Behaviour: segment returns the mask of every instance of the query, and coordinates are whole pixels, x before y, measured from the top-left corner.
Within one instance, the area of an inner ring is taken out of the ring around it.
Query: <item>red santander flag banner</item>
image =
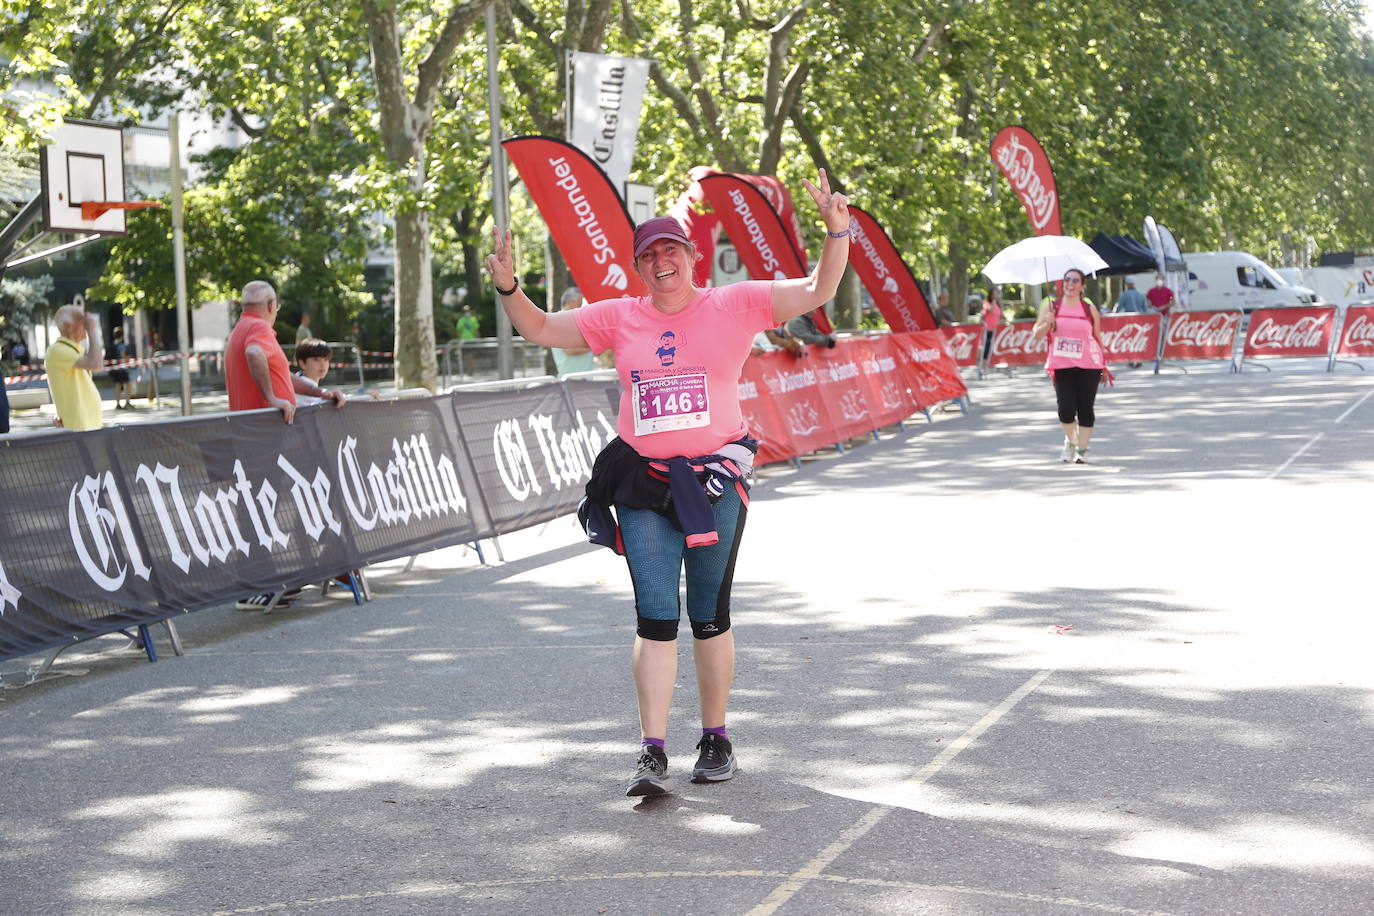
[[[1154,360],[1158,352],[1161,322],[1161,315],[1157,313],[1119,313],[1101,315],[1101,337],[1108,362],[1141,362]]]
[[[977,324],[963,324],[947,326],[939,329],[940,333],[945,337],[946,347],[958,367],[971,367],[977,365],[983,343],[986,325],[981,322]]]
[[[706,198],[726,234],[734,244],[737,252],[752,279],[767,280],[805,277],[808,273],[802,253],[794,246],[780,217],[766,197],[751,181],[740,175],[718,173],[701,177],[698,181]],[[822,333],[832,333],[833,329],[824,311],[819,309],[811,314]]]
[[[937,331],[892,334],[893,345],[899,362],[906,375],[918,409],[925,409],[939,402],[965,396],[967,390],[953,357],[946,348],[944,335]]]
[[[1059,201],[1054,173],[1047,156],[1038,140],[1024,127],[1010,126],[1002,129],[993,140],[990,150],[991,156],[1025,207],[1035,235],[1062,235]]]
[[[765,197],[749,182],[737,175],[718,173],[702,177],[698,182],[727,235],[735,245],[741,259],[753,280],[765,280],[796,278],[806,276],[807,272],[798,252],[793,246],[779,217]]]
[[[1249,330],[1242,353],[1245,358],[1264,357],[1302,357],[1327,356],[1330,351],[1336,307],[1332,306],[1256,309],[1251,314]]]
[[[801,240],[801,228],[790,193],[784,184],[774,176],[743,174],[736,175],[753,185],[768,201],[777,214],[788,237],[801,262],[805,263],[805,249]]]
[[[720,231],[720,220],[705,204],[705,195],[699,183],[701,177],[715,173],[714,169],[704,166],[696,166],[689,170],[690,184],[669,209],[667,215],[674,217],[686,229],[688,239],[695,245],[699,257],[694,267],[693,280],[698,287],[706,288],[712,286],[716,242]]]
[[[1047,340],[1043,338],[1036,342],[1031,332],[1035,323],[1032,319],[1001,324],[995,331],[987,365],[991,367],[1000,367],[1041,364],[1046,361],[1048,350]]]
[[[1235,340],[1243,313],[1237,310],[1213,311],[1174,311],[1167,325],[1162,360],[1210,359],[1229,359],[1233,356]]]
[[[912,273],[879,223],[865,211],[852,205],[848,207],[852,222],[852,237],[849,250],[849,261],[868,290],[881,314],[894,332],[934,330],[937,326],[928,304]]]
[[[1374,357],[1374,306],[1352,306],[1347,307],[1345,319],[1335,355],[1337,358]]]
[[[811,363],[817,372],[819,388],[829,409],[832,426],[832,442],[843,442],[887,424],[880,418],[883,412],[873,398],[873,390],[861,365],[865,356],[871,355],[871,348],[864,347],[861,342],[847,340],[833,348],[811,348],[805,361]]]
[[[589,302],[647,293],[633,267],[633,225],[621,198],[600,166],[573,145],[549,137],[533,136],[505,140],[502,144],[525,183],[577,285]]]

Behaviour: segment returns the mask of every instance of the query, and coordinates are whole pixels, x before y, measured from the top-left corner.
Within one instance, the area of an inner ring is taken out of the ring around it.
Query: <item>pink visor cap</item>
[[[650,219],[637,226],[634,231],[634,256],[636,260],[644,250],[655,241],[668,238],[690,245],[691,243],[681,225],[672,217],[663,216]]]

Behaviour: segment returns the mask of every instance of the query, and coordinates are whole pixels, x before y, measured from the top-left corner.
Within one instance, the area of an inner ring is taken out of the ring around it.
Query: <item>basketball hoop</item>
[[[110,210],[134,210],[164,206],[163,202],[159,201],[83,201],[80,205],[83,220],[95,220]]]

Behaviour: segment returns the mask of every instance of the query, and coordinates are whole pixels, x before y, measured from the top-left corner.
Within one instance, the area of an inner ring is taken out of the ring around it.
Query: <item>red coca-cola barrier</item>
[[[936,403],[967,394],[962,380],[938,330],[839,341],[834,349],[807,347],[807,355],[800,359],[780,350],[749,359],[744,368],[740,383],[741,410],[751,434],[760,440],[759,464],[782,461],[859,436],[897,422]]]
[[[1154,360],[1158,352],[1161,321],[1161,315],[1157,313],[1125,313],[1121,314],[1106,314],[1101,316],[1101,337],[1108,363],[1121,362],[1144,362]]]
[[[1331,349],[1336,310],[1335,306],[1317,306],[1268,309],[1257,309],[1251,313],[1249,329],[1244,346],[1241,364],[1248,358],[1304,357],[1327,357]]]
[[[1336,358],[1374,357],[1374,306],[1349,306],[1346,311],[1345,318],[1334,356]]]
[[[957,365],[961,367],[972,367],[977,365],[983,344],[985,324],[965,324],[946,326],[938,330],[945,338],[947,347]]]
[[[1237,310],[1222,311],[1194,311],[1176,312],[1170,318],[1165,335],[1162,360],[1232,359],[1235,341],[1243,313]]]
[[[1001,324],[996,330],[987,363],[988,367],[997,368],[1014,366],[1043,364],[1047,357],[1048,347],[1046,339],[1035,340],[1031,331],[1035,323],[1032,319]]]

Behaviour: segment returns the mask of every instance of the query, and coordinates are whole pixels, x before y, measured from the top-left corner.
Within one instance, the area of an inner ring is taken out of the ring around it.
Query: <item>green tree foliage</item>
[[[1374,59],[1359,0],[1123,0],[1109,3],[1074,0],[872,0],[500,0],[505,133],[563,133],[565,50],[605,51],[654,59],[633,179],[657,185],[662,205],[677,195],[692,165],[777,173],[794,190],[820,166],[883,223],[918,274],[947,277],[955,307],[989,255],[1030,231],[1023,212],[988,156],[988,144],[1001,127],[1019,123],[1040,137],[1057,173],[1066,232],[1086,238],[1099,230],[1137,234],[1146,213],[1172,227],[1190,251],[1237,246],[1279,260],[1374,243],[1374,182],[1363,136],[1374,101]],[[368,234],[349,218],[381,213],[403,232],[413,290],[398,297],[398,349],[414,353],[412,372],[424,376],[424,247],[434,220],[434,256],[445,285],[467,285],[469,301],[486,296],[480,266],[489,216],[484,45],[473,23],[484,4],[353,0],[326,9],[300,0],[133,2],[114,10],[79,0],[51,0],[14,12],[0,46],[16,63],[0,101],[29,125],[6,133],[38,132],[53,109],[18,91],[21,81],[42,74],[70,112],[84,113],[101,92],[108,106],[155,102],[172,72],[254,137],[254,154],[213,175],[218,197],[195,204],[233,215],[200,217],[230,239],[258,239],[284,253],[281,260],[250,258],[251,247],[215,242],[216,261],[199,280],[220,291],[224,263],[284,276],[288,258],[307,293],[345,301],[352,261]],[[290,205],[319,238],[281,242]],[[530,255],[544,242],[537,226],[519,230]]]

